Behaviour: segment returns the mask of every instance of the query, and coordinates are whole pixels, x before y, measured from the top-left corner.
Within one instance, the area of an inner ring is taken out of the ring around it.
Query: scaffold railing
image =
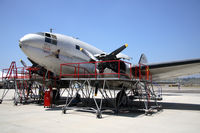
[[[38,75],[33,75],[32,72],[37,71],[40,69],[36,67],[16,67],[16,66],[15,62],[12,62],[10,67],[5,69],[2,69],[2,81],[7,80],[12,80],[16,79],[18,80],[22,79],[20,80],[26,80],[35,79],[37,78],[36,76]]]
[[[60,64],[60,78],[64,77],[66,78],[70,78],[72,77],[77,79],[82,78],[94,78],[98,79],[104,77],[110,77],[108,78],[114,77],[119,79],[122,77],[126,77],[126,78],[131,80],[136,79],[150,81],[152,81],[152,77],[149,68],[149,66],[144,64],[134,65],[128,62],[119,60],[110,60],[108,61],[87,62],[71,63],[68,63]],[[112,71],[105,71],[100,69],[105,69],[104,67],[99,68],[100,63],[101,65],[105,65],[109,66],[105,68],[111,68],[109,65],[113,65],[114,67],[115,68],[112,67]],[[68,71],[64,71],[64,69],[71,69],[71,73]]]

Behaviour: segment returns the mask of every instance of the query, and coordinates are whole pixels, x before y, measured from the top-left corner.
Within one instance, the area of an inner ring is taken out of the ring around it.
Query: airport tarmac
[[[0,105],[0,133],[22,133],[49,132],[47,133],[56,132],[60,132],[87,133],[91,132],[96,133],[123,133],[121,132],[131,133],[135,132],[140,133],[148,132],[177,133],[195,133],[199,132],[200,128],[200,88],[182,88],[179,91],[178,88],[163,88],[163,100],[161,101],[163,106],[163,110],[150,116],[147,116],[141,112],[121,113],[119,115],[107,114],[103,114],[103,119],[96,119],[96,115],[89,112],[67,111],[67,114],[63,114],[59,107],[52,110],[47,109],[42,106],[36,104],[32,104],[15,106],[13,105],[13,101],[11,99],[13,96],[13,90],[9,92],[7,96],[5,101]],[[2,90],[0,90],[0,95],[2,94]]]

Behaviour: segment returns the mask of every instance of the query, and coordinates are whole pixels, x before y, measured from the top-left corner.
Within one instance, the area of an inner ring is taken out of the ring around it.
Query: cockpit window
[[[57,39],[58,38],[54,35],[51,35],[53,39]]]
[[[57,45],[57,39],[56,35],[51,34],[49,33],[45,33],[45,42],[50,43],[56,45]]]
[[[52,40],[52,42],[51,43],[55,45],[57,45],[57,40]]]
[[[45,38],[45,42],[50,43],[51,43],[51,39],[46,37]]]
[[[49,33],[45,33],[46,38],[47,37],[51,37]]]

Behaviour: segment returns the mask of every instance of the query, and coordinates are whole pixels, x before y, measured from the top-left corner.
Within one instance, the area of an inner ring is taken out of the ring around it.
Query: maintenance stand
[[[4,90],[0,102],[2,102],[10,88],[15,88],[14,99],[14,103],[15,105],[35,102],[39,103],[43,102],[45,107],[52,107],[52,104],[56,104],[56,100],[61,98],[65,93],[65,104],[62,109],[63,113],[65,114],[67,110],[75,110],[88,111],[96,113],[97,118],[102,118],[102,113],[110,110],[116,113],[125,110],[136,110],[134,109],[145,111],[145,114],[150,114],[161,109],[161,107],[156,100],[161,100],[161,90],[155,91],[153,86],[152,79],[148,66],[141,64],[138,66],[130,67],[132,66],[129,62],[124,62],[130,69],[125,73],[121,71],[120,66],[122,61],[116,60],[111,61],[103,61],[103,63],[114,62],[118,65],[117,70],[119,71],[114,72],[106,68],[104,72],[100,73],[96,70],[96,66],[101,62],[93,62],[71,63],[60,64],[60,75],[56,77],[50,72],[39,67],[30,67],[26,68],[22,67],[16,67],[16,63],[12,62],[9,69],[3,69],[2,78],[3,83],[4,81]],[[95,71],[90,73],[86,66],[89,65],[92,64],[95,66]],[[63,70],[68,67],[72,68],[75,71],[72,73],[67,73]],[[56,91],[52,89],[55,87]]]

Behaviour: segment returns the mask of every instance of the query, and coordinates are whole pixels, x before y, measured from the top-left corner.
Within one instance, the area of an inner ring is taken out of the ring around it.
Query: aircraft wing
[[[200,73],[200,58],[198,59],[194,59],[178,61],[169,62],[159,63],[149,64],[145,64],[149,66],[150,73],[151,73],[153,81],[154,80],[160,80],[172,78],[182,76],[190,75]],[[145,69],[145,67],[140,68],[144,71]]]

